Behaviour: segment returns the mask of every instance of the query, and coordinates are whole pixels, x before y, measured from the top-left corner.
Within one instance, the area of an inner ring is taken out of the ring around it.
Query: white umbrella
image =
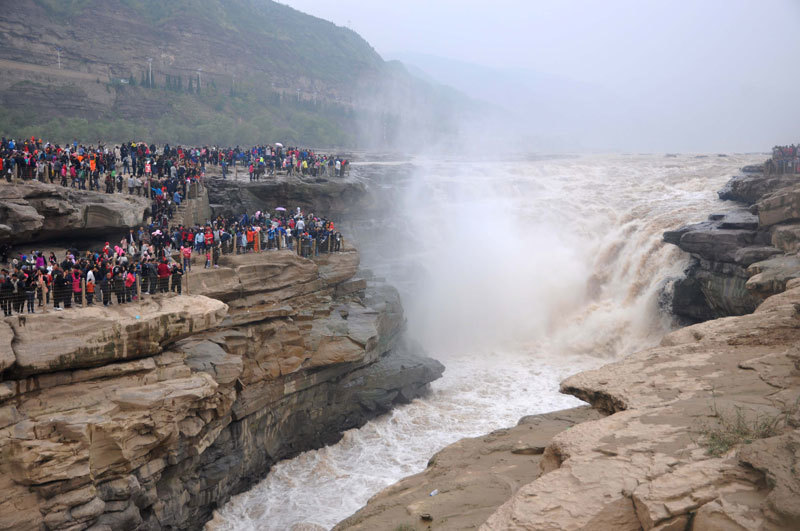
[[[282,207],[278,207],[277,206],[276,211],[286,211],[286,208]]]
[[[277,142],[275,144],[276,147],[283,147],[285,146],[281,143]]]

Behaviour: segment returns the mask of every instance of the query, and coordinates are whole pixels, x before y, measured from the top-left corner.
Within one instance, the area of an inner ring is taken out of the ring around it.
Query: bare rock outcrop
[[[0,529],[198,529],[217,506],[264,476],[275,461],[339,440],[342,431],[362,425],[368,419],[424,392],[428,383],[442,374],[442,365],[421,355],[400,337],[405,323],[396,291],[386,286],[359,284],[363,289],[338,291],[339,286],[352,281],[358,266],[358,253],[352,250],[310,261],[286,250],[224,258],[219,269],[191,272],[186,278],[189,295],[160,294],[142,303],[29,315],[25,327],[13,317],[0,322],[0,345],[9,346],[0,354]]]
[[[29,183],[0,187],[0,243],[14,244],[50,240],[63,237],[94,237],[140,225],[150,209],[149,201],[143,197],[76,190],[33,181]]]
[[[557,435],[543,453],[542,476],[522,488],[487,520],[482,529],[690,529],[797,529],[800,523],[796,502],[800,479],[794,471],[799,464],[796,443],[800,434],[798,403],[800,396],[800,312],[800,282],[793,281],[786,292],[769,298],[751,315],[720,319],[685,328],[666,336],[659,347],[637,353],[621,361],[570,377],[562,383],[562,391],[590,402],[596,408],[611,414],[607,417],[583,423]],[[729,446],[713,446],[728,430],[750,431]]]
[[[664,241],[677,246],[691,255],[692,260],[683,277],[673,283],[672,311],[676,315],[694,322],[732,315],[743,315],[751,312],[766,298],[785,289],[786,281],[800,276],[800,265],[795,256],[800,248],[800,188],[794,175],[766,175],[757,168],[731,179],[723,190],[719,192],[720,198],[745,203],[748,207],[710,216],[708,221],[689,225],[664,233]]]
[[[323,178],[281,176],[258,182],[244,182],[233,180],[212,179],[208,181],[210,203],[213,213],[226,215],[233,214],[232,205],[241,205],[251,212],[268,207],[281,206],[292,209],[299,207],[305,212],[316,212],[340,220],[356,211],[371,207],[372,194],[368,194],[365,184],[351,177],[341,178],[330,176]]]

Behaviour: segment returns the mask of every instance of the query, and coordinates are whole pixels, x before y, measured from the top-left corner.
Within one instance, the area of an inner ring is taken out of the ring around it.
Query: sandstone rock
[[[720,199],[742,202],[748,205],[753,205],[763,197],[774,191],[784,187],[796,184],[796,178],[791,175],[779,175],[765,176],[760,172],[745,172],[749,175],[741,175],[733,177],[718,193]]]
[[[118,194],[106,194],[98,192],[81,191],[33,181],[29,183],[1,187],[0,192],[0,243],[25,243],[69,236],[80,230],[82,237],[100,236],[112,231],[118,231],[140,225],[150,207],[147,198]]]
[[[750,266],[747,271],[750,277],[746,284],[747,289],[763,298],[779,293],[785,290],[788,281],[800,277],[800,257],[789,255],[782,255],[773,257],[767,260],[755,263]]]
[[[113,361],[144,357],[160,352],[161,346],[195,333],[209,329],[220,323],[226,312],[226,306],[218,301],[202,297],[169,295],[152,298],[142,305],[132,304],[109,307],[90,307],[62,312],[52,312],[30,316],[25,327],[19,328],[14,324],[16,340],[13,346],[17,361],[11,370],[16,376],[20,376],[102,365]]]
[[[756,205],[758,210],[758,214],[760,225],[764,227],[768,227],[783,222],[796,220],[800,219],[800,185],[795,184],[777,190],[759,200]]]
[[[281,179],[252,183],[242,183],[229,180],[213,179],[208,181],[209,196],[214,216],[220,214],[227,215],[239,213],[242,208],[250,212],[261,210],[266,206],[283,206],[292,210],[299,205],[305,213],[314,212],[340,220],[345,215],[369,206],[370,197],[363,183],[354,179],[336,180],[327,180],[317,183],[294,177],[282,177]],[[239,205],[235,211],[233,205]]]
[[[711,221],[717,221],[720,229],[727,230],[755,230],[759,228],[759,221],[757,216],[751,213],[746,209],[737,209],[721,214],[714,214],[708,217]]]
[[[771,490],[766,499],[766,517],[774,525],[789,528],[800,526],[800,506],[796,503],[800,496],[800,477],[797,472],[800,461],[798,450],[800,443],[800,430],[795,430],[784,435],[755,441],[742,449],[739,457],[741,461],[764,474],[768,485]]]
[[[98,498],[93,498],[92,500],[83,505],[71,509],[70,514],[75,521],[85,521],[93,519],[102,514],[105,507],[105,502]]]
[[[241,357],[228,354],[217,344],[210,341],[203,341],[185,340],[177,344],[175,348],[186,355],[185,363],[194,370],[209,373],[219,385],[230,385],[242,374],[243,366]]]
[[[786,253],[797,253],[800,248],[800,224],[794,223],[782,224],[774,225],[771,229],[772,241],[772,245]]]
[[[736,251],[734,255],[734,261],[745,268],[756,262],[762,261],[782,253],[785,249],[765,246],[754,246],[752,247],[745,247]]]
[[[106,529],[116,531],[131,531],[139,528],[142,521],[140,512],[135,505],[129,504],[123,511],[117,512],[107,512],[99,517],[95,526]]]
[[[125,477],[107,481],[98,485],[97,490],[98,496],[102,499],[107,502],[122,500],[126,500],[130,498],[131,494],[138,490],[140,487],[138,480],[133,474]]]
[[[685,251],[699,256],[706,259],[721,262],[734,262],[736,252],[743,247],[751,246],[755,240],[755,234],[752,230],[729,229],[712,229],[708,230],[692,230],[682,235],[678,246]]]

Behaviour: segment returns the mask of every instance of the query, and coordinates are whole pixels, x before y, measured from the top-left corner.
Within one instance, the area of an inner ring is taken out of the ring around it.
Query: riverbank
[[[374,496],[364,508],[338,526],[342,529],[394,529],[401,525],[411,529],[462,529],[483,526],[487,529],[676,529],[743,528],[794,529],[800,521],[792,500],[800,493],[797,477],[790,472],[799,465],[796,455],[800,417],[796,406],[800,390],[800,362],[795,346],[800,338],[800,283],[788,279],[783,285],[785,292],[763,296],[755,313],[705,322],[668,334],[657,347],[639,352],[602,368],[573,376],[562,383],[561,391],[585,400],[603,417],[578,424],[537,445],[528,445],[531,455],[522,454],[525,423],[499,434],[457,443],[438,453],[424,473],[406,479]],[[784,209],[789,225],[795,191],[766,188],[761,205]],[[508,497],[494,507],[493,477],[503,477],[504,471],[523,470],[523,460],[530,476],[507,483]],[[738,446],[729,432],[748,431],[743,437],[754,442]],[[493,462],[486,476],[485,461]],[[457,514],[474,515],[459,521]],[[751,227],[724,230],[760,230]],[[781,231],[765,229],[771,236]]]

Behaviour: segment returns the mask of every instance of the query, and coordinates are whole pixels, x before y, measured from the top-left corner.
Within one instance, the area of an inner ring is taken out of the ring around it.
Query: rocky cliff
[[[719,194],[721,199],[743,204],[725,213],[711,215],[708,221],[687,226],[664,233],[664,242],[676,245],[691,255],[692,260],[684,278],[675,281],[672,301],[672,310],[674,314],[695,322],[731,315],[741,315],[752,312],[766,297],[784,290],[788,280],[800,276],[800,260],[796,256],[800,243],[800,185],[796,175],[764,175],[761,167],[748,167],[738,176],[732,178]]]
[[[342,431],[358,426],[395,405],[420,395],[444,368],[403,339],[404,317],[397,292],[392,287],[358,277],[359,255],[349,244],[346,251],[306,260],[287,250],[221,258],[219,269],[195,270],[185,277],[184,295],[157,295],[140,304],[118,305],[6,318],[0,324],[0,529],[195,529],[210,518],[214,509],[264,476],[276,461],[338,440]],[[54,241],[67,234],[105,235],[142,222],[148,203],[137,198],[72,191],[35,183],[5,188],[0,205],[5,233],[13,244],[27,238]],[[185,216],[201,216],[207,202],[203,195]]]
[[[293,209],[299,206],[305,212],[314,212],[340,220],[345,216],[350,216],[355,211],[370,208],[372,194],[368,194],[365,184],[353,177],[343,178],[305,178],[286,176],[281,176],[258,182],[253,182],[230,179],[226,180],[214,179],[208,181],[209,199],[213,214],[231,215],[242,209],[252,212],[278,206]]]

